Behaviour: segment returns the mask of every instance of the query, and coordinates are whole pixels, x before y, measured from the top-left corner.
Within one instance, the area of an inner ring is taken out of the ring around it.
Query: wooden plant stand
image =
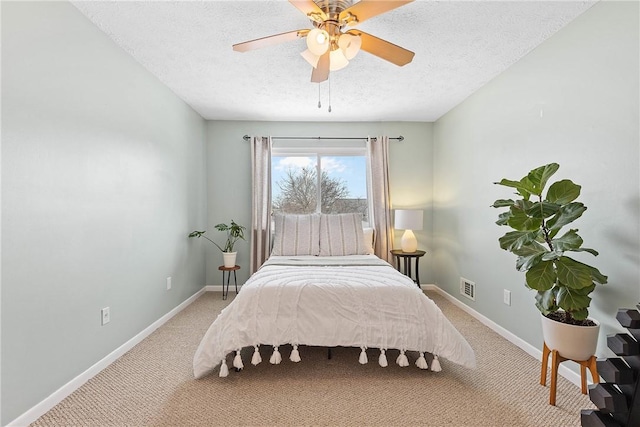
[[[586,370],[589,369],[594,383],[599,383],[599,377],[597,369],[596,360],[596,356],[591,356],[588,360],[580,361],[566,358],[560,355],[557,350],[550,350],[545,342],[543,346],[542,364],[541,373],[540,384],[546,387],[546,380],[549,356],[551,353],[552,361],[550,395],[549,404],[555,406],[556,404],[557,380],[557,373],[560,363],[568,360],[572,360],[580,365],[581,381],[581,390],[583,394],[587,394]]]

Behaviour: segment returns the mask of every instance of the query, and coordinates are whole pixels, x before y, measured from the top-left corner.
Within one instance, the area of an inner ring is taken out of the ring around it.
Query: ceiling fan
[[[404,66],[412,61],[415,53],[357,29],[348,29],[366,20],[409,3],[414,0],[361,0],[357,2],[350,0],[290,0],[288,1],[306,15],[312,22],[314,29],[301,29],[248,41],[232,45],[235,51],[244,52],[306,37],[308,49],[301,54],[313,67],[311,81],[319,83],[328,79],[329,72],[344,68],[360,49],[399,66]]]

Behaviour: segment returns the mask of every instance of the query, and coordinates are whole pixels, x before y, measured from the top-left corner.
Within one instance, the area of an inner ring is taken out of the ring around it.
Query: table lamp
[[[399,229],[404,229],[405,231],[401,240],[401,248],[403,252],[415,252],[417,249],[417,240],[412,230],[422,230],[423,226],[423,210],[407,209],[408,210],[399,209],[395,211],[395,215],[394,228]]]

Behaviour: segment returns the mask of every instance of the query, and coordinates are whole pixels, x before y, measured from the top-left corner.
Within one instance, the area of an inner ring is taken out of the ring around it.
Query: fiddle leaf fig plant
[[[246,229],[245,227],[238,224],[234,221],[232,219],[230,225],[222,223],[215,226],[216,230],[226,232],[227,238],[223,247],[205,235],[206,231],[192,231],[188,237],[203,237],[211,242],[223,252],[233,252],[234,244],[240,239],[245,240],[244,233]]]
[[[595,290],[596,284],[607,284],[607,277],[594,267],[578,261],[567,255],[568,252],[587,252],[597,257],[598,252],[593,249],[582,247],[583,241],[578,234],[578,229],[571,228],[566,231],[562,229],[583,215],[587,208],[583,203],[576,201],[580,194],[581,186],[567,179],[555,182],[549,186],[545,195],[544,191],[550,178],[559,168],[558,163],[551,163],[532,170],[524,177],[518,181],[504,179],[494,184],[514,188],[519,197],[514,199],[501,199],[494,201],[493,208],[509,208],[500,214],[497,225],[510,227],[512,229],[499,239],[500,247],[517,255],[516,269],[525,273],[525,283],[527,287],[536,291],[536,306],[543,315],[565,323],[584,325],[591,324],[587,317],[591,298],[589,294]]]

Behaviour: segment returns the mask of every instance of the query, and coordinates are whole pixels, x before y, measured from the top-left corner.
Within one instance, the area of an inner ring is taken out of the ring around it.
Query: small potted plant
[[[547,346],[558,351],[560,355],[573,360],[586,360],[595,354],[598,336],[599,324],[588,316],[588,310],[591,300],[590,293],[594,291],[597,284],[606,284],[608,279],[598,269],[567,256],[567,252],[586,252],[597,257],[598,251],[582,247],[583,240],[573,228],[561,234],[562,228],[577,219],[588,209],[583,203],[576,201],[582,187],[567,179],[554,182],[543,196],[548,179],[560,168],[556,162],[532,170],[519,181],[504,179],[494,184],[515,188],[520,199],[497,199],[491,207],[509,209],[500,214],[496,224],[513,228],[499,239],[500,247],[517,255],[516,269],[525,273],[525,286],[536,291],[536,306],[542,314],[543,334]],[[569,329],[568,335],[557,335],[556,325],[561,329]],[[579,344],[586,344],[584,349],[577,348]]]
[[[226,232],[227,238],[224,246],[221,246],[203,234],[207,231],[194,231],[189,234],[189,237],[203,237],[212,243],[223,252],[224,266],[227,267],[235,267],[237,252],[234,252],[234,244],[240,239],[245,240],[244,233],[246,229],[245,227],[238,224],[234,221],[232,219],[230,225],[222,223],[215,226],[218,231]]]

